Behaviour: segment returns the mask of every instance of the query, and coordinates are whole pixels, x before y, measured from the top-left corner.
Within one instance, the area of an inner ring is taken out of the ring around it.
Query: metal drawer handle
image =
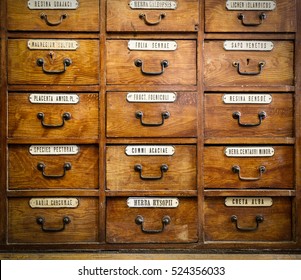
[[[163,178],[164,172],[167,172],[168,170],[168,165],[164,164],[162,164],[160,168],[161,174],[160,176],[156,177],[146,177],[142,175],[142,166],[141,164],[137,164],[134,166],[134,170],[140,174],[140,178],[143,180],[159,180]]]
[[[235,223],[236,227],[237,230],[241,231],[245,231],[249,232],[252,231],[256,231],[258,229],[259,225],[260,222],[261,224],[264,220],[264,217],[262,215],[258,215],[255,217],[256,225],[257,226],[251,227],[240,227],[238,224],[238,219],[236,215],[232,215],[231,218],[231,222]]]
[[[55,175],[47,175],[45,172],[46,165],[42,162],[39,162],[37,165],[37,169],[42,172],[43,177],[53,179],[62,178],[66,175],[66,171],[71,170],[71,163],[68,162],[64,163],[63,168],[63,174]]]
[[[49,70],[45,69],[44,65],[45,65],[44,59],[42,58],[38,58],[36,62],[38,66],[42,67],[43,72],[47,74],[61,74],[65,72],[68,66],[70,66],[72,63],[71,59],[67,58],[66,57],[63,61],[64,69],[60,70]]]
[[[70,120],[71,118],[71,114],[67,112],[63,113],[62,118],[62,123],[55,125],[49,124],[45,124],[44,122],[45,116],[43,112],[39,112],[37,115],[37,118],[42,121],[41,122],[42,126],[46,128],[59,128],[64,126],[65,125],[65,121]]]
[[[169,118],[170,117],[170,113],[168,111],[164,112],[161,113],[162,121],[159,123],[145,123],[143,120],[143,112],[141,111],[137,111],[135,114],[137,119],[141,119],[140,120],[141,125],[145,126],[149,126],[153,127],[162,126],[164,124],[164,120]]]
[[[250,177],[242,177],[240,174],[240,170],[241,172],[240,166],[236,165],[235,164],[232,168],[232,172],[235,173],[237,173],[240,180],[245,181],[256,181],[261,179],[262,175],[266,170],[266,167],[264,166],[260,166],[258,169],[259,173],[259,177],[254,177],[256,178]]]
[[[61,24],[63,20],[67,18],[67,14],[62,14],[60,17],[59,21],[55,22],[50,22],[48,19],[48,18],[47,14],[43,13],[41,13],[40,16],[41,19],[45,21],[48,26],[57,26]]]
[[[144,219],[143,216],[139,215],[138,215],[135,220],[135,222],[137,225],[141,225],[141,231],[145,233],[152,234],[160,233],[164,230],[166,225],[170,224],[171,220],[172,219],[168,216],[164,216],[162,219],[162,227],[161,229],[149,230],[145,229],[143,223],[144,223]]]
[[[265,62],[263,61],[259,62],[258,61],[258,65],[259,71],[257,72],[242,72],[240,69],[240,63],[238,62],[233,62],[232,65],[237,68],[237,71],[239,75],[246,75],[253,76],[261,74],[262,70],[265,65]]]
[[[240,119],[241,117],[241,113],[239,111],[233,112],[232,116],[234,118],[232,119],[237,119],[238,121],[239,126],[248,127],[252,127],[261,125],[263,119],[264,120],[266,118],[267,114],[263,111],[258,113],[259,122],[257,123],[241,123]]]
[[[241,21],[242,25],[247,26],[258,26],[262,24],[264,19],[268,18],[267,17],[267,15],[263,12],[258,15],[259,19],[259,22],[257,23],[247,23],[243,20],[245,20],[245,15],[241,13],[239,14],[238,15],[238,19]]]
[[[68,225],[71,221],[71,220],[68,216],[64,216],[66,217],[63,217],[62,222],[63,222],[63,226],[60,228],[47,228],[44,226],[45,222],[45,219],[42,217],[37,217],[36,221],[37,223],[37,224],[41,225],[41,229],[45,232],[60,232],[64,230],[67,223]]]
[[[161,13],[159,16],[157,21],[153,22],[149,21],[147,18],[146,14],[142,13],[140,13],[139,16],[140,19],[144,20],[145,24],[150,25],[158,25],[161,21],[163,19],[167,16],[166,15],[165,13]]]
[[[134,63],[136,67],[140,67],[141,68],[141,72],[146,75],[160,75],[164,73],[165,68],[167,68],[169,64],[170,63],[166,60],[162,60],[160,64],[161,64],[161,71],[159,72],[148,72],[144,71],[143,66],[143,61],[140,59],[136,59],[134,62]]]

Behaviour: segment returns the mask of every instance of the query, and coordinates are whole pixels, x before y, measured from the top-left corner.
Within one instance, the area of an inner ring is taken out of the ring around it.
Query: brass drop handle
[[[238,15],[238,19],[241,21],[242,25],[247,26],[258,26],[262,24],[263,22],[267,17],[267,15],[263,12],[258,15],[259,19],[259,22],[257,23],[246,23],[245,20],[245,15],[241,13],[239,14]]]
[[[265,166],[261,166],[258,168],[259,174],[259,176],[257,177],[245,177],[241,176],[241,170],[240,166],[236,165],[235,164],[232,168],[232,172],[238,174],[238,178],[242,181],[257,181],[261,179],[263,173],[266,172],[266,168]]]
[[[166,69],[169,65],[169,62],[166,60],[162,60],[160,64],[161,64],[161,71],[157,72],[148,72],[144,71],[143,66],[143,61],[140,59],[136,59],[134,62],[134,63],[136,67],[140,67],[142,74],[147,75],[160,75],[164,73],[165,67]]]
[[[42,67],[43,72],[47,74],[61,74],[65,72],[66,72],[68,65],[69,67],[72,63],[71,59],[67,58],[63,59],[63,63],[64,67],[62,70],[47,70],[45,67],[45,63],[43,58],[38,58],[36,62],[38,66]]]
[[[56,26],[60,25],[63,21],[63,20],[67,18],[67,14],[63,14],[61,15],[59,20],[56,22],[50,22],[48,19],[48,18],[47,14],[43,13],[41,13],[40,16],[41,19],[45,21],[45,23],[49,26]]]
[[[41,225],[41,229],[45,232],[60,232],[64,230],[67,224],[68,224],[72,221],[71,220],[68,216],[64,216],[66,217],[63,217],[62,222],[63,222],[63,226],[59,228],[49,228],[45,227],[45,218],[41,217],[37,217],[36,220],[37,224]]]
[[[241,123],[241,113],[238,111],[235,112],[234,111],[232,115],[233,119],[237,119],[239,126],[248,127],[252,127],[261,125],[262,121],[263,120],[265,119],[267,115],[266,112],[263,111],[258,113],[258,117],[259,121],[256,123]]]
[[[168,216],[166,216],[162,217],[162,228],[160,229],[145,229],[143,223],[144,225],[144,217],[140,215],[139,215],[135,218],[135,222],[137,225],[141,225],[141,231],[148,234],[155,234],[160,233],[164,231],[166,225],[170,224],[171,220],[172,219]]]
[[[45,173],[45,170],[46,166],[43,162],[39,162],[37,165],[37,169],[42,172],[43,177],[51,179],[55,179],[62,178],[65,176],[67,171],[70,170],[71,170],[72,164],[68,162],[64,163],[63,168],[63,173],[58,175],[49,175]]]
[[[140,179],[145,180],[159,180],[163,178],[164,172],[167,172],[168,170],[168,165],[164,164],[162,164],[160,168],[161,174],[160,176],[154,177],[147,177],[142,175],[142,169],[143,169],[141,164],[137,164],[134,166],[134,170],[137,172],[139,172]]]
[[[235,225],[237,230],[242,231],[248,232],[255,231],[258,229],[259,225],[260,222],[261,224],[264,220],[264,217],[261,215],[257,215],[255,218],[256,226],[252,227],[242,227],[238,225],[238,219],[236,215],[232,215],[231,218],[231,222],[236,224]]]
[[[238,62],[236,61],[232,63],[233,67],[237,68],[237,71],[239,75],[251,76],[255,76],[261,74],[262,70],[265,65],[265,62],[263,61],[258,62],[258,69],[260,69],[256,72],[244,72],[240,70],[240,62]]]
[[[161,122],[157,123],[147,123],[143,121],[143,115],[144,115],[142,111],[137,111],[135,114],[136,118],[141,120],[140,121],[140,122],[142,126],[154,127],[161,126],[164,124],[164,120],[169,118],[170,117],[170,113],[167,111],[161,113],[161,118],[162,118]]]
[[[166,15],[165,13],[161,13],[159,16],[157,21],[152,22],[147,19],[147,15],[143,13],[140,13],[139,16],[140,19],[144,20],[145,24],[148,25],[158,25],[162,20],[163,19],[167,16]]]
[[[65,125],[65,121],[67,121],[71,119],[71,114],[67,112],[63,113],[62,118],[62,123],[54,125],[52,124],[46,124],[44,121],[45,118],[45,114],[43,112],[39,112],[37,115],[37,118],[41,121],[41,125],[45,128],[59,128],[64,126]]]

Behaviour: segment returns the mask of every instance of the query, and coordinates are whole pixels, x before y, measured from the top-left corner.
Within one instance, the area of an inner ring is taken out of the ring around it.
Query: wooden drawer
[[[205,206],[204,210],[205,214],[204,227],[204,231],[205,241],[269,241],[273,242],[278,241],[292,241],[292,201],[290,197],[272,197],[272,206],[264,207],[259,205],[253,206],[243,206],[237,205],[240,202],[246,199],[245,197],[237,197],[237,202],[235,200],[236,206],[225,206],[225,197],[207,197],[205,200]],[[248,200],[254,199],[261,202],[263,198],[253,197]]]
[[[90,197],[45,197],[41,198],[8,198],[8,243],[65,243],[94,242],[98,242],[98,199]],[[67,202],[73,201],[67,206],[62,205],[63,201]],[[69,207],[73,203],[77,203],[77,207]],[[48,201],[51,206],[42,206]],[[57,205],[54,208],[53,204]]]
[[[12,39],[8,41],[8,84],[31,84],[82,85],[87,85],[98,84],[99,80],[99,40],[58,40],[46,39],[42,40],[38,39],[29,40],[21,39]],[[32,49],[27,48],[29,43]]]
[[[194,32],[198,30],[199,19],[198,21],[199,7],[198,0],[165,1],[145,1],[115,0],[107,0],[107,11],[106,26],[108,32],[137,32],[141,31],[146,32],[159,32],[163,31],[176,32]]]
[[[260,43],[253,44],[248,41],[236,41],[235,45],[228,41],[216,41],[205,41],[204,48],[204,80],[206,86],[243,86],[246,88],[249,86],[256,86],[260,90],[260,86],[290,86],[294,85],[293,61],[294,53],[293,41],[256,41]],[[273,44],[273,49],[269,51],[224,50],[224,45],[233,46],[247,45],[251,50],[253,46],[259,47]],[[236,42],[246,42],[244,44],[240,44]],[[264,42],[268,42],[266,45]]]
[[[259,1],[235,1],[205,0],[205,31],[208,32],[295,32],[296,28],[296,20],[295,15],[296,5],[295,0]]]
[[[133,40],[109,40],[106,42],[107,58],[107,83],[115,85],[141,84],[146,85],[196,85],[196,42],[193,40],[163,40],[155,41],[141,40],[144,42]],[[176,43],[176,49],[167,51],[165,50],[145,50],[142,48],[146,45],[160,49],[159,46],[163,45],[163,47],[175,46]],[[128,49],[129,44],[134,46],[132,50]]]
[[[109,243],[182,243],[197,242],[198,237],[197,198],[178,198],[178,206],[175,208],[155,208],[141,207],[137,208],[128,207],[127,200],[129,198],[107,198],[107,205],[106,232],[106,241]],[[141,200],[145,200],[143,197]]]
[[[8,30],[35,31],[99,31],[99,0],[88,0],[82,1],[78,0],[66,1],[49,1],[21,0],[23,1],[7,0],[7,18]]]
[[[196,119],[196,92],[119,92],[107,92],[107,136],[110,137],[195,137],[197,128]]]
[[[8,97],[8,137],[44,137],[48,139],[53,138],[90,138],[98,139],[98,94],[69,93],[10,93]]]
[[[294,188],[294,146],[253,146],[206,146],[204,150],[204,176],[205,188],[272,188],[287,188],[285,189]]]
[[[293,124],[293,98],[292,94],[257,94],[253,93],[243,94],[227,93],[225,94],[205,94],[205,136],[208,137],[287,137],[293,137],[294,133]]]
[[[9,189],[58,189],[85,188],[94,189],[98,188],[98,150],[97,146],[91,145],[10,145],[8,151],[8,163]]]
[[[133,190],[137,191],[150,190],[196,190],[196,147],[192,145],[130,145],[126,146],[107,146],[106,151],[107,160],[106,163],[106,189],[116,191]]]

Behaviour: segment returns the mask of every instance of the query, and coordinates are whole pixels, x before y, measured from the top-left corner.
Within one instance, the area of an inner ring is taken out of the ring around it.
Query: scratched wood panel
[[[284,146],[262,145],[264,147],[272,147],[274,150],[274,156],[262,157],[258,156],[254,157],[249,156],[243,157],[229,157],[225,155],[225,149],[228,147],[234,148],[231,145],[227,146],[206,146],[204,150],[204,182],[205,188],[237,189],[241,188],[276,189],[280,188],[287,189],[294,189],[294,146]],[[251,147],[242,143],[243,144],[233,146],[239,148],[243,147],[248,148],[256,147],[255,145]],[[238,165],[240,169],[240,173],[234,172],[233,167]],[[265,169],[265,171],[261,173],[259,169],[262,165]],[[253,178],[257,178],[257,180],[250,180]],[[243,178],[239,179],[239,174]]]
[[[8,84],[33,84],[35,85],[40,84],[47,85],[51,84],[62,85],[94,85],[99,83],[99,67],[100,63],[99,48],[99,40],[75,40],[79,46],[77,50],[30,50],[27,46],[28,40],[22,39],[12,39],[8,41]],[[44,70],[38,65],[37,61],[41,57],[44,61]],[[64,69],[64,62],[65,58],[71,60],[71,65],[65,67],[65,72]],[[47,73],[44,71],[53,72],[61,72],[59,73]]]
[[[294,45],[292,41],[273,41],[274,47],[272,51],[228,51],[224,49],[224,41],[220,40],[213,41],[209,40],[204,42],[204,82],[206,86],[238,86],[246,88],[249,86],[257,86],[259,91],[261,86],[290,86],[294,85],[294,68],[293,64],[294,50]],[[238,67],[233,65],[236,61],[239,63],[239,71],[244,74],[238,74]],[[264,62],[264,65],[260,71],[259,63]],[[258,73],[253,75],[243,75],[246,73]]]
[[[107,201],[107,208],[106,231],[107,231],[106,240],[109,243],[180,243],[197,242],[198,238],[198,233],[197,202],[196,198],[179,198],[179,206],[176,208],[129,208],[127,205],[127,198],[109,198]],[[144,221],[143,224],[137,224],[135,221],[138,215],[142,216]],[[162,225],[162,219],[167,215],[170,219],[169,224]],[[158,233],[154,234],[149,231],[158,230]],[[141,231],[143,226],[143,228],[146,232]]]
[[[72,244],[82,242],[97,242],[99,233],[98,226],[98,199],[89,197],[77,197],[79,204],[77,208],[31,208],[29,205],[30,198],[12,198],[8,199],[8,243],[44,243],[57,243]],[[37,218],[41,216],[44,220],[43,231],[42,225],[37,223]],[[68,217],[69,221],[64,228],[63,217]],[[61,232],[57,230],[62,229]]]
[[[173,155],[139,156],[129,156],[125,154],[125,150],[126,146],[107,146],[106,151],[106,188],[109,190],[121,191],[126,190],[182,190],[196,190],[196,147],[193,145],[174,145],[175,149],[175,153]],[[142,167],[141,176],[151,178],[162,177],[161,179],[145,180],[140,178],[140,172],[136,171],[134,167],[139,163]],[[161,173],[161,167],[164,163],[168,166],[168,171]]]
[[[28,1],[23,1],[7,0],[7,19],[8,30],[33,31],[99,31],[100,27],[99,22],[99,0],[89,0],[81,1],[77,0],[78,4],[79,4],[77,9],[64,9],[64,5],[59,9],[29,9],[27,5]],[[46,2],[57,2],[63,4],[70,1],[44,1]],[[31,1],[34,3],[41,3],[37,7],[42,5],[41,1]],[[42,14],[46,15],[47,19],[43,18]]]
[[[205,241],[233,241],[237,242],[242,241],[254,241],[267,242],[292,241],[293,234],[292,231],[292,199],[289,197],[272,197],[273,205],[269,207],[264,207],[260,206],[256,207],[241,207],[225,206],[225,197],[212,197],[208,198],[205,198],[204,209],[204,231]],[[256,220],[256,216],[260,216],[264,219],[257,224]],[[232,221],[231,218],[234,214],[237,218],[237,221]],[[242,229],[237,229],[236,226],[237,226]]]
[[[260,10],[246,11],[241,9],[235,10],[228,10],[226,7],[226,1],[214,0],[205,0],[205,28],[206,32],[282,32],[295,32],[296,28],[296,18],[295,14],[296,8],[296,0],[276,0],[276,9],[269,11],[264,10],[258,9]],[[262,12],[267,17],[261,21],[259,17]],[[243,23],[238,17],[239,13],[244,15]],[[236,1],[239,5],[241,1]]]

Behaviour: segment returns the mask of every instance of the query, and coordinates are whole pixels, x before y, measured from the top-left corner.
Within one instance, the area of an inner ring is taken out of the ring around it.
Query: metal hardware
[[[240,227],[238,224],[238,219],[236,215],[232,215],[231,218],[231,222],[234,223],[235,223],[236,229],[240,231],[247,231],[245,232],[256,231],[258,229],[259,225],[260,222],[261,224],[264,220],[264,217],[262,215],[258,215],[255,217],[256,225],[255,227]]]
[[[71,59],[67,58],[66,57],[63,61],[64,69],[62,70],[49,70],[45,69],[44,65],[45,63],[43,58],[38,58],[37,61],[37,65],[41,67],[42,67],[43,72],[47,74],[61,74],[65,72],[67,67],[71,65],[72,63]]]
[[[64,163],[63,168],[63,174],[55,175],[47,175],[45,172],[46,165],[42,162],[39,162],[37,165],[37,169],[42,172],[43,177],[53,179],[63,178],[66,174],[66,171],[71,170],[71,163],[68,162]]]
[[[139,215],[138,215],[135,220],[135,222],[137,225],[141,225],[141,231],[145,233],[152,234],[160,233],[164,230],[166,225],[170,224],[171,220],[172,219],[168,216],[164,216],[162,219],[162,228],[160,229],[151,230],[145,229],[143,223],[144,223],[144,219],[143,216]]]
[[[253,76],[258,75],[260,74],[262,70],[265,65],[265,62],[261,61],[262,62],[258,62],[258,66],[259,70],[258,72],[241,72],[240,67],[240,63],[238,62],[233,62],[232,65],[237,68],[237,70],[238,74],[242,75],[246,75]]]
[[[140,59],[136,59],[134,62],[134,63],[136,67],[140,67],[141,68],[141,72],[146,75],[160,75],[164,73],[165,68],[167,68],[169,64],[170,63],[166,60],[162,60],[160,64],[161,64],[161,71],[159,72],[148,72],[144,71],[143,66],[143,61]]]
[[[164,124],[164,120],[169,118],[170,117],[170,113],[168,111],[164,112],[161,113],[161,115],[162,121],[159,123],[145,123],[143,120],[143,112],[141,111],[137,111],[135,114],[136,118],[141,120],[140,121],[140,122],[142,126],[154,127],[161,126]]]
[[[140,178],[143,180],[159,180],[163,178],[164,172],[167,172],[168,170],[168,165],[164,164],[162,164],[160,168],[161,174],[160,176],[156,177],[146,177],[142,175],[142,169],[143,169],[141,164],[137,164],[134,166],[134,170],[137,172],[139,172]]]
[[[44,122],[45,116],[43,112],[39,112],[37,115],[37,118],[42,121],[41,122],[42,126],[46,128],[59,128],[64,126],[65,125],[65,121],[67,121],[71,119],[71,114],[67,112],[63,113],[62,118],[62,123],[55,125],[49,124],[45,124]]]
[[[234,111],[232,115],[233,119],[237,119],[239,126],[248,127],[253,127],[261,125],[263,119],[264,120],[266,118],[267,114],[263,111],[258,113],[259,122],[257,123],[241,123],[240,119],[241,117],[241,113],[238,111],[235,112]]]
[[[147,15],[143,13],[140,13],[139,16],[140,19],[144,20],[145,24],[148,25],[158,25],[162,20],[163,19],[167,16],[166,15],[165,13],[161,13],[159,16],[157,21],[153,22],[152,22],[147,19]]]
[[[41,19],[45,21],[48,26],[56,26],[60,25],[63,21],[63,20],[67,18],[67,14],[63,14],[61,15],[59,20],[56,22],[50,22],[48,19],[48,18],[47,14],[43,13],[41,13],[40,16]]]
[[[247,26],[258,26],[262,24],[263,22],[267,17],[267,15],[263,12],[258,15],[259,18],[259,22],[257,23],[246,23],[245,20],[245,15],[241,13],[238,14],[238,19],[241,21],[242,25]]]
[[[64,216],[66,217],[63,217],[62,222],[63,222],[63,226],[60,228],[46,228],[45,225],[45,219],[42,217],[37,217],[36,220],[37,224],[41,225],[41,229],[45,232],[60,232],[64,230],[66,225],[70,223],[71,221],[71,220],[68,216]]]
[[[266,167],[264,166],[260,166],[258,169],[259,173],[259,177],[242,177],[240,174],[240,170],[241,172],[240,166],[236,165],[235,164],[232,168],[232,172],[235,173],[237,173],[240,180],[245,181],[256,181],[261,179],[262,175],[266,170]]]

